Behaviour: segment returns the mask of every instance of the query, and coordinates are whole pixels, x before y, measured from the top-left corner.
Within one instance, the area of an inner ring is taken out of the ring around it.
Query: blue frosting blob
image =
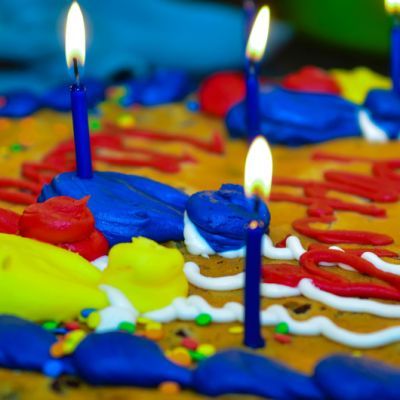
[[[147,77],[138,78],[127,83],[128,94],[122,99],[122,105],[129,106],[135,103],[148,106],[152,106],[182,100],[193,89],[193,85],[187,73],[179,70],[158,69],[151,75]]]
[[[143,236],[154,240],[160,243],[172,240],[183,240],[183,216],[188,196],[184,193],[169,186],[144,177],[113,172],[95,172],[92,179],[80,179],[74,172],[60,174],[49,184],[44,186],[39,198],[40,203],[55,196],[69,196],[76,199],[80,199],[86,196],[90,196],[88,206],[94,215],[96,226],[105,236],[111,246],[123,242],[130,242],[132,237]]]
[[[392,400],[396,400],[400,399],[400,370],[371,359],[365,358],[358,358],[345,355],[334,355],[320,362],[315,369],[314,380],[330,400],[374,400],[379,399]]]
[[[269,90],[263,90],[260,94],[260,107],[261,133],[272,143],[293,146],[322,142],[337,138],[362,135],[358,120],[358,113],[360,108],[355,104],[335,95],[298,92],[286,90],[275,86]],[[246,137],[247,133],[245,105],[241,102],[233,107],[228,113],[225,121],[231,137]]]
[[[38,325],[20,318],[9,315],[0,315],[0,366],[11,369],[32,370],[41,370],[46,362],[50,359],[49,350],[51,345],[56,342],[55,336]]]
[[[73,355],[73,361],[78,375],[93,385],[130,385],[144,387],[154,387],[165,381],[174,381],[183,386],[190,386],[192,372],[169,361],[157,345],[148,339],[119,332],[101,334],[92,334],[86,337],[78,346]]]
[[[251,394],[273,399],[278,400],[300,399],[309,400],[323,399],[324,397],[310,377],[296,372],[273,360],[243,351],[239,350],[229,350],[217,354],[201,362],[193,374],[193,387],[201,393],[210,396],[215,396],[232,393]]]
[[[252,219],[261,219],[265,224],[267,233],[270,221],[270,214],[266,205],[262,201],[260,204],[260,211],[259,215],[255,214],[250,208],[242,186],[231,184],[223,184],[219,190],[215,191],[204,191],[196,193],[189,198],[186,208],[187,214],[199,233],[207,242],[214,251],[221,252],[232,250],[237,250],[245,245],[246,226]]]
[[[4,96],[6,100],[5,104],[0,108],[0,117],[21,118],[30,115],[35,112],[41,107],[41,103],[37,96],[31,93],[23,92],[16,92]]]
[[[400,96],[391,90],[375,89],[369,92],[366,98],[364,105],[369,111],[372,119],[380,128],[384,130],[391,139],[398,139],[400,132]]]
[[[71,108],[71,101],[70,97],[69,84],[66,83],[55,88],[47,92],[42,98],[43,107],[47,107],[59,111],[69,111]],[[83,82],[86,88],[86,97],[88,108],[92,108],[105,99],[105,92],[106,88],[104,84],[97,80],[93,79],[85,79]]]

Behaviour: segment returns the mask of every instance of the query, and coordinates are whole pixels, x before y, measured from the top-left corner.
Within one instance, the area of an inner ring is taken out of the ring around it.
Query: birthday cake
[[[249,207],[243,188],[244,163],[248,149],[245,141],[230,138],[243,135],[243,78],[237,73],[220,73],[206,79],[197,92],[187,96],[193,86],[183,74],[164,72],[135,84],[92,90],[90,119],[92,156],[96,172],[86,181],[76,176],[69,115],[58,106],[34,104],[20,112],[29,94],[6,97],[1,122],[0,227],[0,367],[0,394],[32,392],[39,398],[51,398],[53,391],[91,398],[110,395],[149,398],[177,393],[184,398],[230,394],[245,394],[277,399],[397,399],[400,395],[398,384],[400,359],[397,350],[400,339],[400,292],[398,231],[400,178],[396,171],[400,164],[397,137],[399,118],[396,96],[388,89],[388,80],[366,69],[325,71],[310,66],[264,88],[261,94],[262,132],[272,144],[273,172],[272,192],[267,205],[262,202],[256,217]],[[266,229],[262,241],[261,324],[266,346],[254,352],[243,345],[243,271],[247,223],[260,217]],[[132,386],[128,389],[107,388],[103,386]],[[64,101],[53,94],[53,105]]]

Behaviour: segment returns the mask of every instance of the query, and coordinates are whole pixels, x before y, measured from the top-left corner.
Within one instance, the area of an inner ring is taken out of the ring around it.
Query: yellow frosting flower
[[[188,292],[188,283],[183,271],[184,260],[182,254],[176,249],[172,249],[161,246],[151,240],[144,238],[134,238],[131,243],[124,243],[114,246],[109,253],[109,261],[107,269],[103,272],[102,283],[118,288],[125,294],[138,311],[145,312],[161,308],[169,305],[175,297],[186,296]]]
[[[341,88],[342,96],[346,99],[361,105],[364,101],[369,91],[376,88],[385,89],[391,89],[392,85],[390,79],[382,75],[378,74],[367,68],[363,67],[359,67],[352,70],[348,70],[334,69],[330,71],[333,77],[337,82]]]
[[[19,236],[0,233],[0,314],[11,314],[35,321],[51,320],[56,321],[64,321],[76,318],[82,309],[89,308],[102,309],[110,305],[107,296],[98,286],[104,283],[121,290],[139,311],[149,311],[169,305],[174,298],[187,295],[188,285],[183,269],[184,259],[179,250],[166,248],[148,239],[137,238],[131,243],[120,244],[111,249],[108,269],[101,272],[79,255],[52,245]]]

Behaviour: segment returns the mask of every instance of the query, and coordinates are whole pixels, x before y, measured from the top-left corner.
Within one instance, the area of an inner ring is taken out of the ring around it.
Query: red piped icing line
[[[371,263],[351,253],[334,250],[312,250],[303,254],[300,259],[300,266],[296,266],[291,264],[268,264],[263,266],[263,282],[283,285],[292,287],[296,287],[302,279],[306,278],[312,280],[315,286],[322,290],[339,296],[350,297],[375,298],[389,300],[400,301],[400,276],[384,272],[378,269]],[[355,282],[331,272],[318,266],[320,262],[342,263],[350,266],[364,275],[368,275],[384,282],[381,283],[375,283]]]
[[[152,142],[169,142],[185,144],[213,154],[222,154],[224,150],[224,139],[220,133],[214,132],[209,140],[202,140],[180,134],[175,134],[138,129],[124,129],[108,123],[105,132],[91,136],[92,156],[94,163],[105,163],[111,165],[134,167],[145,167],[152,168],[165,173],[176,173],[180,171],[183,163],[195,163],[197,159],[187,152],[178,155],[162,152],[157,149],[130,145],[126,142],[130,138],[140,138]],[[16,204],[28,205],[35,202],[43,185],[50,182],[54,176],[62,172],[75,171],[74,144],[71,140],[60,144],[43,157],[40,161],[25,162],[22,166],[20,179],[0,178],[0,200]]]

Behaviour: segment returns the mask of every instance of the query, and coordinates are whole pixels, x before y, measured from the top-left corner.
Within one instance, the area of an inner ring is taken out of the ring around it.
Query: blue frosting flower
[[[369,92],[365,101],[364,105],[369,111],[373,121],[392,139],[398,139],[400,134],[400,96],[391,90],[375,89]]]
[[[196,193],[190,197],[187,203],[186,209],[188,217],[195,226],[198,232],[206,241],[214,251],[219,253],[227,251],[239,249],[245,245],[246,227],[249,222],[254,219],[261,219],[265,224],[267,233],[269,231],[270,215],[268,208],[262,201],[260,204],[260,209],[258,215],[250,209],[248,200],[245,195],[243,187],[239,185],[229,184],[225,184],[217,191],[204,191]]]
[[[111,246],[121,242],[130,242],[132,237],[143,236],[161,243],[171,240],[183,240],[183,216],[188,196],[182,192],[169,186],[144,177],[113,172],[95,172],[93,178],[84,180],[77,177],[75,172],[59,174],[51,183],[43,188],[39,201],[43,201],[56,196],[69,196],[76,199],[80,199],[86,196],[90,196],[88,206],[94,215],[96,227],[104,234]]]
[[[355,104],[335,95],[298,92],[286,90],[278,87],[261,91],[260,98],[261,133],[272,143],[293,146],[322,142],[337,138],[362,135],[358,120],[359,107]],[[229,112],[226,118],[226,125],[232,137],[246,137],[247,133],[245,109],[243,102],[233,107]]]

